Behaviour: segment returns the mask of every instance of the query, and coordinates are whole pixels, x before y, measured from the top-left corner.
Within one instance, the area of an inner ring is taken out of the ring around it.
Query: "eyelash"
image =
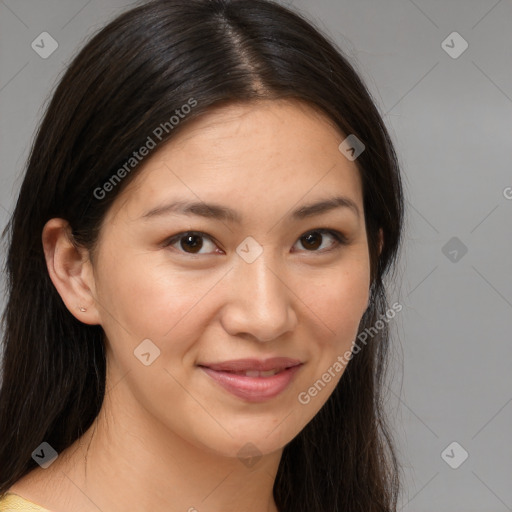
[[[347,237],[342,233],[335,230],[324,228],[319,228],[317,229],[309,230],[299,237],[298,241],[307,235],[315,233],[322,234],[329,234],[334,238],[335,242],[331,248],[320,250],[309,250],[305,249],[306,252],[312,253],[316,252],[322,254],[327,253],[340,248],[348,243]],[[176,234],[164,242],[164,247],[169,247],[179,241],[186,236],[195,235],[201,237],[206,238],[215,243],[214,239],[205,233],[197,231],[187,231]],[[188,253],[180,249],[175,249],[179,252],[186,255],[195,256],[200,256],[200,253]],[[209,255],[213,253],[205,253]]]

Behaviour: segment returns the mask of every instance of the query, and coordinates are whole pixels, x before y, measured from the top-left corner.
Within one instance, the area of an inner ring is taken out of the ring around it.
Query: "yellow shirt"
[[[25,499],[18,495],[13,493],[7,492],[0,499],[0,512],[26,511],[35,512],[50,512],[49,510],[39,506],[32,502]]]

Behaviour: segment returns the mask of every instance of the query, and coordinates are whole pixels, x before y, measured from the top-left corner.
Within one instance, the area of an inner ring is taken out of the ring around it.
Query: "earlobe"
[[[382,228],[379,229],[378,240],[378,249],[379,257],[380,257],[384,243],[383,232]]]
[[[42,242],[49,275],[54,285],[66,306],[73,316],[82,322],[91,325],[100,325],[100,320],[94,297],[94,281],[89,258],[85,249],[80,248],[74,243],[69,223],[65,219],[53,218],[45,224],[42,234]]]

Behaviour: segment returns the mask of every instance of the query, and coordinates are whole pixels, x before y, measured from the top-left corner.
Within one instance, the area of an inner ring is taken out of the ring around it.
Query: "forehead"
[[[274,210],[270,206],[298,203],[302,198],[305,202],[327,194],[342,194],[349,197],[362,208],[361,181],[357,165],[343,156],[337,147],[345,137],[329,118],[307,104],[295,101],[268,100],[251,103],[234,104],[215,109],[189,123],[186,127],[142,163],[137,175],[116,201],[111,213],[116,216],[123,208],[132,218],[172,198],[237,205],[241,208],[245,205],[256,216],[258,212]]]

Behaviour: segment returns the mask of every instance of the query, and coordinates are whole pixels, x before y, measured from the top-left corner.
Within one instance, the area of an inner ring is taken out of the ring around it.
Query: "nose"
[[[222,315],[222,324],[224,328],[230,335],[250,337],[262,342],[278,339],[287,333],[292,332],[297,324],[297,317],[295,307],[296,297],[281,267],[266,257],[265,252],[253,262],[248,263],[240,259],[230,273],[226,303]]]

